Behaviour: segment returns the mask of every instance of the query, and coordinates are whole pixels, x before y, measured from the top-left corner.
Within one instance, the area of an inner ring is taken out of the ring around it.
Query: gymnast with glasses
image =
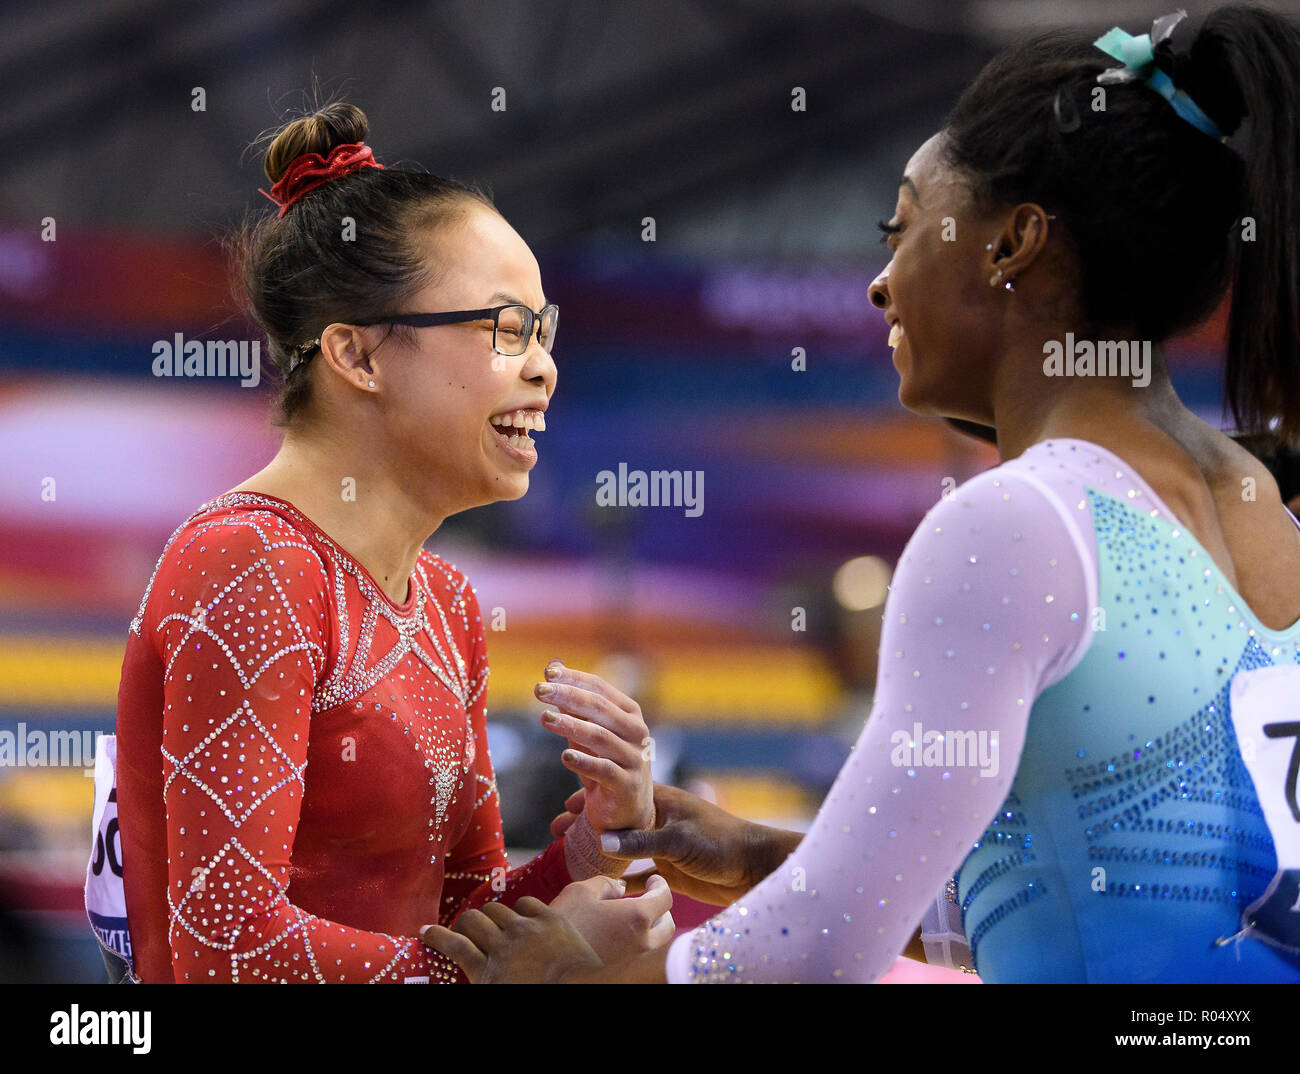
[[[419,943],[417,929],[431,919],[451,925],[468,907],[529,895],[555,908],[611,959],[662,945],[672,936],[671,894],[661,880],[638,898],[621,898],[623,863],[600,852],[600,833],[654,822],[644,720],[637,706],[597,676],[584,676],[576,705],[590,715],[614,713],[607,737],[588,751],[607,766],[583,782],[588,796],[581,820],[528,864],[511,870],[506,860],[496,782],[485,736],[488,661],[479,603],[464,573],[422,546],[449,514],[525,495],[558,373],[552,355],[559,310],[545,302],[536,258],[481,192],[448,179],[380,166],[364,141],[369,126],[359,108],[336,102],[284,126],[267,150],[265,166],[279,212],[248,222],[231,244],[242,273],[242,293],[284,377],[279,402],[282,448],[264,469],[195,511],[168,540],[130,629],[119,694],[115,771],[126,925],[124,980],[147,982],[450,982],[463,978],[451,960]],[[353,239],[340,240],[342,218],[362,221]]]

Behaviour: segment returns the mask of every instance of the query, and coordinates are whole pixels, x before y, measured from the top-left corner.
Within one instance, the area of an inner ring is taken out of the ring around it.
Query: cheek
[[[473,367],[454,354],[431,358],[415,355],[407,368],[389,381],[390,407],[405,426],[413,424],[436,433],[467,429],[486,420],[492,406],[493,381],[497,375],[488,368]]]
[[[908,334],[928,338],[942,338],[966,331],[976,304],[984,297],[971,271],[972,262],[970,252],[936,239],[924,247],[913,250],[891,272],[891,287]]]
[[[385,423],[402,450],[424,467],[437,459],[452,456],[464,456],[468,434],[469,408],[462,403],[465,392],[460,390],[458,381],[448,388],[446,376],[409,377],[389,386],[389,396],[385,409]]]

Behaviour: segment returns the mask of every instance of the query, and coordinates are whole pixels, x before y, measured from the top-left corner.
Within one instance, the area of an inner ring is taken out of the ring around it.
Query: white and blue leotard
[[[1282,631],[1266,628],[1237,595],[1210,556],[1127,463],[1087,440],[1045,441],[963,485],[930,510],[902,553],[886,604],[875,701],[866,725],[807,836],[785,863],[740,901],[671,945],[669,981],[873,981],[888,969],[951,876],[976,968],[985,982],[1300,982],[1300,814],[1295,787],[1300,746],[1300,621]]]

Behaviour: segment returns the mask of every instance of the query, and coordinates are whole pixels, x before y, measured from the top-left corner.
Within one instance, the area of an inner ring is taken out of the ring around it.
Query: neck
[[[397,482],[392,466],[384,466],[384,451],[360,448],[355,441],[315,434],[311,428],[287,431],[280,450],[270,464],[237,487],[241,491],[261,492],[290,502],[369,572],[391,600],[401,605],[408,597],[408,582],[423,544],[449,514],[430,507],[432,498],[418,495],[422,490],[413,482]]]
[[[1128,376],[1046,376],[1043,371],[1043,353],[1041,343],[1001,363],[995,375],[992,404],[999,453],[1003,461],[1018,456],[1035,443],[1055,437],[1073,437],[1103,443],[1123,438],[1126,430],[1153,426],[1172,434],[1194,418],[1174,393],[1160,345],[1153,345],[1149,384],[1138,388]]]

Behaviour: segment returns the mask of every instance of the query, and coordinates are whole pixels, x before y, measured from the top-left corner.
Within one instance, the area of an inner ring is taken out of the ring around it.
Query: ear
[[[334,373],[353,386],[367,390],[375,379],[376,369],[372,359],[373,342],[368,334],[372,329],[336,323],[328,326],[321,333],[321,357]]]
[[[1046,247],[1051,222],[1054,218],[1036,203],[1022,203],[1014,208],[1006,218],[1003,227],[993,242],[993,249],[988,252],[986,262],[990,274],[1001,270],[1004,279],[1014,280],[1034,263]]]

